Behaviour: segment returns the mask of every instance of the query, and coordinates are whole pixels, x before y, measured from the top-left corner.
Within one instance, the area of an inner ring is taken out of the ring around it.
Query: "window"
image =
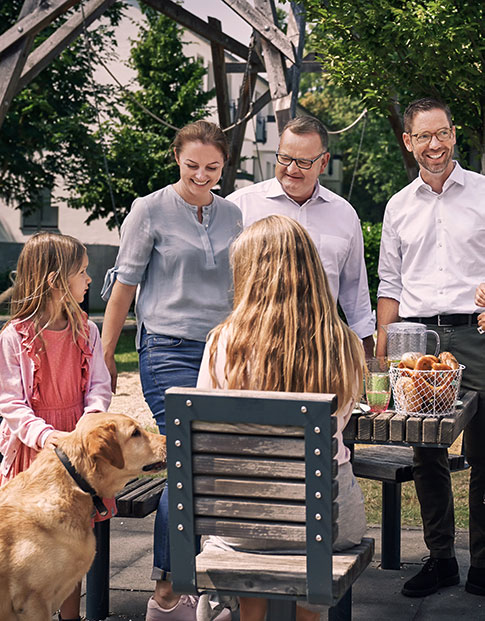
[[[51,192],[48,188],[44,188],[40,193],[40,198],[41,206],[32,210],[30,205],[24,205],[21,207],[22,215],[22,231],[28,233],[39,230],[54,229],[58,230],[58,207],[51,206]]]

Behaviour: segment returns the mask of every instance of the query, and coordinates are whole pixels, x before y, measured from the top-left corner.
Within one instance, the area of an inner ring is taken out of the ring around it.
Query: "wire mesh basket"
[[[413,370],[405,368],[399,368],[394,364],[389,370],[395,409],[398,414],[411,414],[421,416],[432,416],[439,417],[453,414],[461,383],[462,372],[465,367],[461,364],[458,369],[444,370]]]

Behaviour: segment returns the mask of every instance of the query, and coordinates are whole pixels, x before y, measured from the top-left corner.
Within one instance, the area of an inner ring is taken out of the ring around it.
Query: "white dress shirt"
[[[485,176],[463,169],[456,161],[453,171],[445,182],[441,193],[437,194],[419,177],[391,198],[386,208],[383,224],[379,265],[380,283],[377,296],[395,299],[400,302],[398,314],[402,317],[427,317],[443,314],[465,313],[469,314],[480,311],[474,303],[474,296],[477,285],[485,279]]]
[[[354,209],[346,200],[317,183],[313,195],[301,206],[288,196],[277,179],[273,178],[238,190],[226,197],[241,209],[243,216],[243,226],[247,227],[256,221],[270,215],[281,214],[292,218],[297,221],[307,230],[316,246],[326,273],[334,299],[338,300],[350,326],[361,339],[373,334],[375,325],[371,309],[363,248],[363,239],[359,219]]]

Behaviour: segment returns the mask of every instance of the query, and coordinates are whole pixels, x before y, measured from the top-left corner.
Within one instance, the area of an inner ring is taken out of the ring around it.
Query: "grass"
[[[468,529],[468,504],[469,470],[457,472],[452,474],[452,482],[455,506],[455,524],[458,529]],[[358,479],[364,494],[365,502],[366,516],[368,524],[372,524],[381,525],[382,500],[381,495],[381,483],[376,481],[365,479]],[[419,505],[415,490],[414,481],[402,483],[401,506],[401,518],[403,526],[412,526],[421,527],[422,524]]]
[[[122,333],[118,342],[115,354],[115,359],[118,372],[138,371],[139,367],[138,360],[138,355],[135,348],[135,340],[136,332],[129,330]]]
[[[468,502],[469,470],[452,474],[452,481],[455,504],[455,516],[456,528],[468,529]],[[121,334],[116,351],[115,356],[118,371],[138,371],[138,355],[135,349],[135,331],[128,331]],[[366,509],[367,523],[372,524],[380,524],[382,507],[381,488],[381,482],[364,479],[358,479],[364,493]],[[413,482],[402,483],[401,513],[402,525],[421,527],[421,521],[420,510]]]

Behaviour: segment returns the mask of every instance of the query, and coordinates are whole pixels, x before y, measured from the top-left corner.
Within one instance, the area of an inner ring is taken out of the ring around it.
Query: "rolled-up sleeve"
[[[149,262],[154,244],[154,232],[155,228],[152,224],[149,210],[144,198],[138,198],[133,202],[132,207],[121,228],[120,246],[116,261],[116,265],[107,272],[102,292],[103,299],[108,300],[114,281],[117,280],[123,284],[132,286],[137,285],[142,281],[146,268]]]
[[[350,326],[361,339],[373,334],[375,327],[375,323],[372,313],[364,255],[363,237],[359,219],[356,216],[353,220],[353,233],[348,255],[340,274],[339,291],[339,302]]]
[[[392,213],[388,206],[384,216],[381,241],[378,272],[380,281],[378,289],[378,297],[390,298],[399,302],[401,297],[402,287],[402,257],[399,239],[392,221]]]

